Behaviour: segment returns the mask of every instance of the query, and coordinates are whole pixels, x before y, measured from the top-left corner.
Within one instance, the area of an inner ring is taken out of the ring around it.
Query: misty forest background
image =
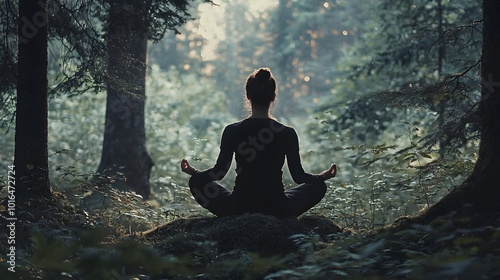
[[[157,221],[200,211],[187,189],[187,176],[180,171],[179,164],[182,158],[189,157],[198,168],[211,168],[217,156],[221,132],[225,125],[247,116],[243,106],[244,82],[249,73],[258,67],[270,67],[279,83],[278,100],[273,113],[277,119],[298,129],[304,168],[312,173],[321,171],[333,161],[339,165],[339,173],[336,179],[330,181],[327,196],[315,210],[349,227],[372,228],[390,223],[399,216],[411,214],[433,204],[468,175],[475,161],[478,143],[474,129],[467,127],[458,139],[435,141],[446,125],[470,110],[479,99],[478,67],[471,69],[463,80],[469,83],[463,93],[435,92],[424,100],[373,100],[369,95],[377,92],[407,90],[438,81],[476,65],[480,58],[481,34],[479,21],[481,17],[480,3],[467,1],[426,1],[363,1],[363,5],[354,1],[312,2],[278,1],[264,10],[251,10],[247,1],[232,1],[209,8],[219,15],[206,20],[216,23],[203,28],[196,4],[190,11],[194,19],[178,28],[179,34],[169,30],[159,42],[149,44],[145,118],[147,148],[154,161],[150,182],[153,194],[150,203],[155,206],[149,210],[159,215]],[[86,179],[96,172],[101,155],[106,103],[106,93],[90,91],[64,94],[54,91],[49,100],[49,164],[52,189],[76,197],[88,195]],[[78,62],[62,64],[58,59],[68,51],[61,42],[54,41],[50,43],[49,67],[49,87],[54,90],[68,74],[78,69]],[[13,162],[14,134],[12,112],[15,103],[6,103],[3,108],[0,162],[4,170]],[[216,28],[222,38],[215,38],[208,42],[202,35],[205,28]],[[223,180],[228,187],[232,186],[234,171]],[[285,172],[286,185],[294,185],[290,176]]]
[[[392,223],[402,216],[413,215],[433,205],[465,180],[472,171],[478,156],[479,139],[478,104],[481,98],[480,66],[482,39],[482,13],[480,1],[452,0],[426,0],[298,1],[290,0],[268,1],[261,7],[249,1],[236,0],[211,3],[191,2],[188,20],[148,42],[145,112],[146,147],[154,163],[149,180],[150,194],[146,200],[120,188],[127,180],[118,172],[99,177],[98,169],[101,158],[106,116],[106,91],[94,76],[82,74],[78,83],[68,83],[92,57],[78,57],[72,41],[57,32],[49,33],[49,101],[48,138],[49,172],[52,192],[63,198],[69,206],[85,212],[87,223],[92,226],[111,226],[120,234],[133,234],[177,219],[194,215],[209,215],[192,198],[187,185],[188,176],[180,171],[181,158],[189,158],[198,169],[212,167],[218,154],[221,132],[225,125],[246,117],[243,103],[245,78],[256,68],[269,67],[279,83],[278,100],[273,112],[278,120],[296,128],[299,135],[303,167],[311,173],[321,172],[333,162],[339,166],[337,178],[327,181],[328,191],[323,201],[309,212],[330,218],[342,227],[358,231],[377,229]],[[14,162],[15,94],[4,87],[1,100],[0,170],[6,170]],[[233,169],[222,181],[227,186],[232,187],[235,174]],[[6,195],[7,170],[0,178],[2,196]],[[286,187],[295,185],[286,170],[284,176]]]

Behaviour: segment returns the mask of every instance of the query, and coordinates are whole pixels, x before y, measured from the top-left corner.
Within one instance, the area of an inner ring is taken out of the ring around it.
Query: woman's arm
[[[294,182],[299,183],[314,183],[320,181],[324,181],[336,176],[337,169],[336,164],[332,163],[329,169],[324,171],[319,174],[312,174],[305,172],[302,166],[299,152],[299,148],[298,137],[295,131],[292,131],[290,138],[289,147],[286,154],[287,159],[287,163]]]
[[[210,180],[214,181],[218,181],[225,177],[230,167],[232,159],[233,154],[232,150],[231,150],[221,147],[218,158],[215,165],[211,168],[203,171],[201,173],[206,175],[210,177]]]
[[[222,179],[227,173],[230,167],[232,159],[233,153],[232,149],[230,148],[228,136],[226,130],[228,129],[225,129],[222,136],[220,150],[216,164],[211,168],[202,171],[198,170],[190,165],[188,161],[184,158],[181,162],[181,170],[189,175],[193,175],[208,176],[211,181],[217,181]]]
[[[287,154],[287,162],[289,170],[293,179],[295,183],[314,183],[324,181],[323,177],[320,175],[315,175],[305,172],[301,164],[301,161],[298,149],[297,151],[291,152]]]
[[[181,170],[186,173],[190,175],[204,176],[208,176],[209,181],[218,181],[222,179],[227,173],[231,164],[232,158],[232,151],[226,151],[221,149],[216,164],[211,168],[201,171],[191,166],[187,160],[183,159],[181,162]]]

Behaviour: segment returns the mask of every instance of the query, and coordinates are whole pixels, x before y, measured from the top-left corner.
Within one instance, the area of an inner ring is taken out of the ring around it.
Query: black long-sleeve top
[[[220,152],[216,163],[213,167],[202,172],[202,174],[207,180],[218,181],[226,175],[230,167],[233,155],[235,155],[237,174],[233,191],[234,196],[243,200],[254,199],[262,199],[271,200],[284,196],[284,186],[282,180],[282,168],[286,157],[289,170],[295,183],[314,183],[324,181],[320,175],[313,175],[305,172],[301,164],[298,136],[293,128],[272,119],[256,118],[248,118],[226,126],[221,137]]]

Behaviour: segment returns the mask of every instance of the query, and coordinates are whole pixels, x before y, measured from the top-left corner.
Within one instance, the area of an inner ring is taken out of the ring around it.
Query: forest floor
[[[480,216],[473,213],[458,215],[454,213],[441,217],[426,225],[405,221],[372,231],[358,232],[341,227],[326,217],[315,215],[304,215],[296,219],[283,219],[257,214],[220,218],[209,216],[194,216],[177,219],[146,230],[134,232],[119,231],[106,221],[101,221],[90,212],[68,205],[64,196],[57,196],[51,199],[38,199],[27,202],[19,213],[16,231],[16,272],[8,271],[8,259],[2,254],[0,269],[0,279],[427,279],[500,279],[500,215],[496,213]],[[5,234],[0,241],[3,248],[10,248]],[[7,228],[6,220],[2,218],[0,227]],[[2,208],[1,214],[6,218],[6,210]]]

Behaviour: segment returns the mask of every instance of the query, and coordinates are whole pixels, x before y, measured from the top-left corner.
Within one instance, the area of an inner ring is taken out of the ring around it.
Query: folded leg
[[[220,184],[214,181],[209,180],[197,174],[191,176],[189,181],[189,185],[191,192],[196,200],[201,206],[217,216],[224,216],[240,214],[235,204],[233,199],[232,192],[224,187]]]
[[[321,181],[321,183],[312,184],[308,183],[301,184],[296,187],[289,189],[285,191],[285,195],[287,198],[287,214],[291,216],[298,216],[304,213],[313,207],[320,202],[325,195],[327,187],[325,183]]]

